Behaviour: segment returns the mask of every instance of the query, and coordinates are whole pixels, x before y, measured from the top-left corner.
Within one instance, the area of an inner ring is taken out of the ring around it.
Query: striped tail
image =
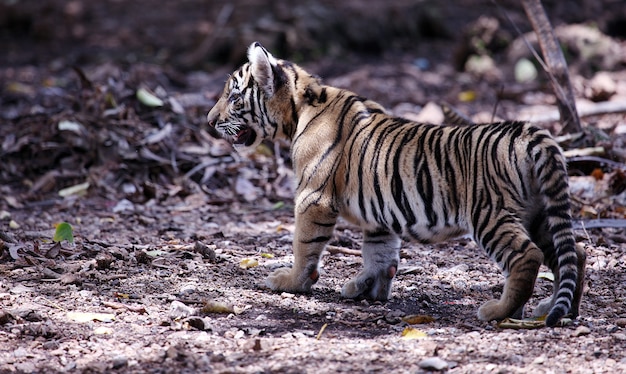
[[[546,326],[552,327],[556,325],[562,317],[570,311],[576,290],[578,273],[577,262],[578,260],[575,247],[575,240],[573,234],[567,171],[565,159],[558,145],[547,135],[536,134],[536,141],[544,145],[534,149],[535,165],[535,171],[541,186],[541,192],[545,202],[548,228],[553,240],[558,270],[558,288],[554,290],[556,294],[555,301],[545,320]]]

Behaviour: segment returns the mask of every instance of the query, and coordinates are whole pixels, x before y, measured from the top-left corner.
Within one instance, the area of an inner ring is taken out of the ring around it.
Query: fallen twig
[[[589,220],[573,220],[573,228],[576,229],[606,228],[626,228],[626,219],[593,219]]]
[[[359,250],[355,250],[343,247],[328,245],[325,249],[331,254],[343,254],[357,256],[361,256],[361,251]]]
[[[590,148],[573,149],[564,151],[563,154],[566,158],[570,158],[582,156],[600,156],[605,154],[605,148],[603,147],[588,147]]]
[[[626,102],[622,101],[609,101],[605,102],[601,102],[582,106],[579,107],[577,112],[580,117],[584,117],[607,114],[622,113],[626,113]],[[551,110],[541,114],[521,114],[518,119],[520,120],[536,122],[554,122],[559,120],[559,112]]]

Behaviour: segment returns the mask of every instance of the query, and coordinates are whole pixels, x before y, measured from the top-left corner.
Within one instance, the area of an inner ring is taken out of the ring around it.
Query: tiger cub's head
[[[291,62],[275,59],[260,43],[254,42],[248,49],[248,61],[228,78],[221,96],[207,116],[208,123],[227,139],[231,141],[237,150],[254,149],[265,139],[291,139],[297,119],[296,108],[296,93],[300,72],[305,77],[313,78]]]

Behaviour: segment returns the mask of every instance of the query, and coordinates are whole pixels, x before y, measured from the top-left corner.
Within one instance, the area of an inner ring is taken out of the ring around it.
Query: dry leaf
[[[539,272],[537,278],[541,278],[546,279],[552,281],[554,281],[555,280],[554,275],[552,272]]]
[[[471,90],[467,90],[469,91],[463,91],[458,94],[458,97],[459,101],[464,102],[470,102],[475,100],[477,96],[476,92]]]
[[[316,338],[316,340],[320,340],[321,337],[326,328],[327,328],[328,324],[326,322],[320,329],[320,330],[317,335]]]
[[[415,339],[422,339],[427,337],[427,333],[421,330],[412,328],[413,327],[406,327],[402,332],[401,337],[402,335],[402,339],[408,340]]]
[[[545,326],[545,317],[540,317],[536,319],[526,319],[522,320],[510,318],[507,318],[502,321],[498,323],[498,327],[504,329],[508,328],[509,329],[535,329],[540,328]]]
[[[105,326],[100,326],[95,329],[94,330],[94,334],[99,335],[109,335],[113,334],[113,329]]]
[[[201,309],[201,312],[205,314],[214,313],[226,314],[235,313],[235,308],[231,305],[221,302],[211,301],[207,301]]]
[[[425,315],[408,315],[402,318],[403,321],[407,323],[412,325],[415,324],[421,324],[430,323],[435,321],[435,318],[431,316]]]
[[[244,269],[249,269],[258,266],[259,264],[257,260],[248,258],[247,258],[240,260],[240,267]]]

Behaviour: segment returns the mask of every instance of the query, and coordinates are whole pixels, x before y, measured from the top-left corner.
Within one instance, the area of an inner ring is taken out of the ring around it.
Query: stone
[[[441,371],[446,369],[449,367],[448,363],[440,358],[436,357],[432,357],[423,360],[418,363],[419,367],[426,370]]]

